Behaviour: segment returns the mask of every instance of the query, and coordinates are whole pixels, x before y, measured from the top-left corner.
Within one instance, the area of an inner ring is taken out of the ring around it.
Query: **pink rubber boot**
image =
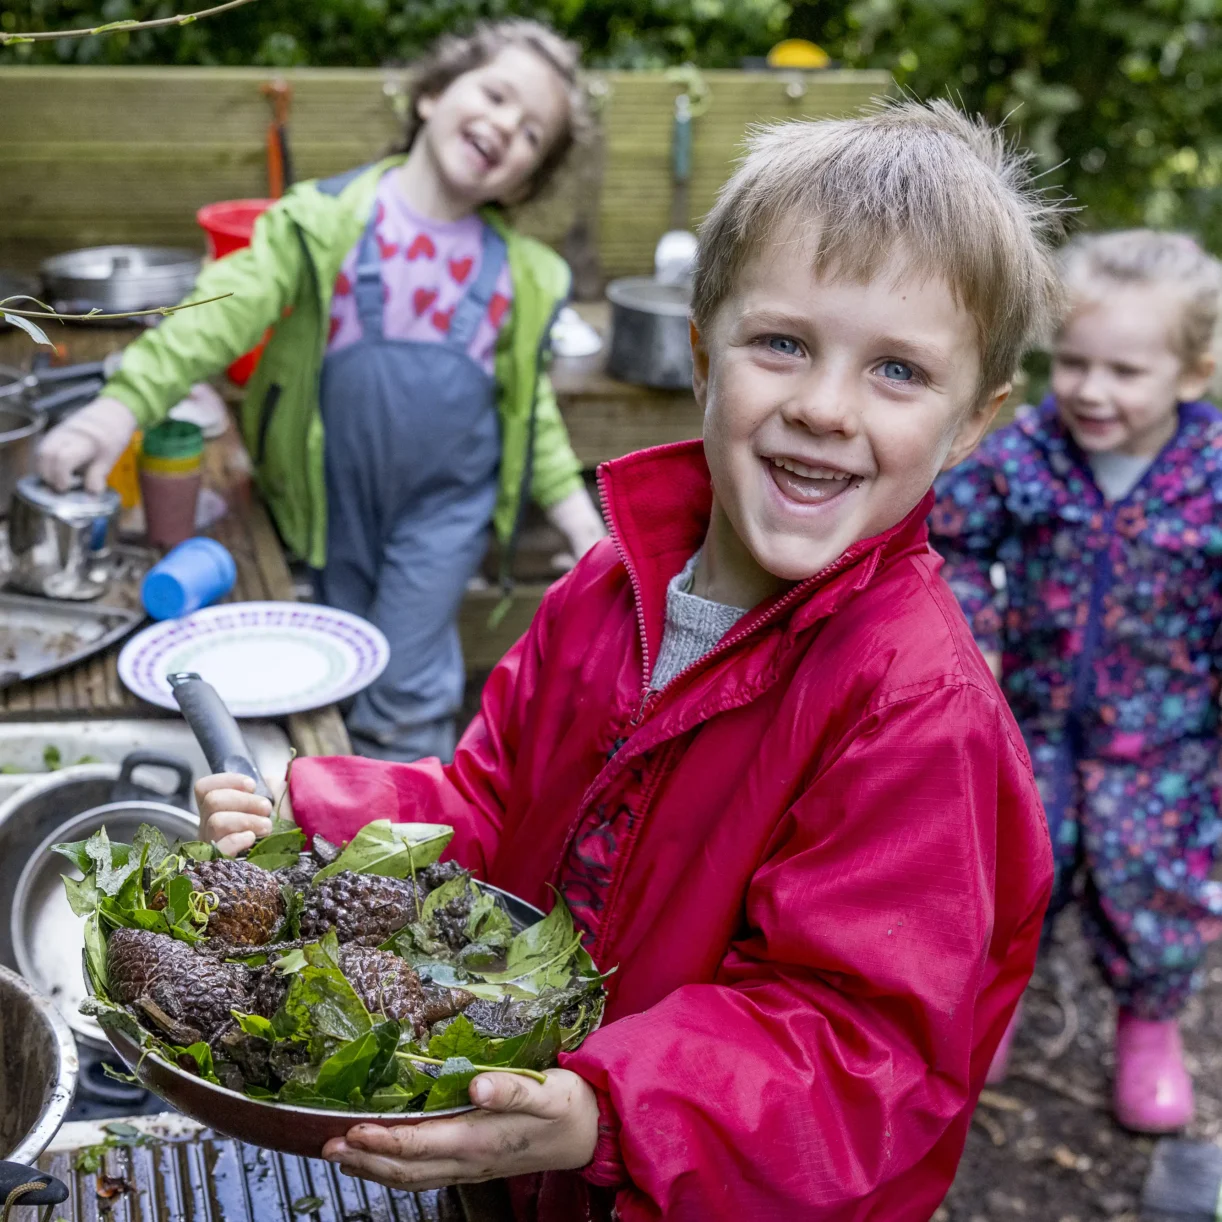
[[[991,1062],[986,1079],[986,1085],[993,1086],[1002,1083],[1007,1076],[1009,1056],[1012,1044],[1021,1020],[1022,1003],[1021,998],[1004,1032],[1000,1043]]]
[[[1194,1117],[1194,1097],[1192,1081],[1184,1065],[1181,1039],[1177,1020],[1154,1021],[1142,1019],[1122,1009],[1117,1021],[1114,1109],[1117,1120],[1127,1129],[1152,1134],[1175,1132],[1187,1126]]]

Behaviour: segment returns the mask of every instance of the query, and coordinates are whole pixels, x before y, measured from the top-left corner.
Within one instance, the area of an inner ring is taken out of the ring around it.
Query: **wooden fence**
[[[274,76],[264,69],[13,67],[0,69],[0,266],[32,271],[49,254],[85,245],[128,242],[201,246],[194,211],[213,200],[262,196],[266,190],[265,152],[269,110],[259,88]],[[533,205],[518,219],[525,229],[561,247],[581,219],[605,277],[648,272],[657,238],[670,226],[673,196],[671,149],[674,98],[686,86],[660,72],[609,72],[591,77],[599,97],[599,139],[547,199]],[[817,73],[704,73],[709,106],[694,122],[688,221],[702,216],[725,178],[749,124],[781,118],[853,114],[890,89],[886,73],[829,71]],[[297,177],[328,175],[367,161],[386,149],[399,127],[394,104],[404,78],[388,71],[318,69],[279,73],[293,88],[290,139]]]

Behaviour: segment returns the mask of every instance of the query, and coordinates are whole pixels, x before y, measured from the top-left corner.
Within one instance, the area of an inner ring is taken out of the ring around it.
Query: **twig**
[[[529,1077],[542,1084],[546,1084],[547,1080],[546,1075],[527,1068],[506,1066],[479,1065],[473,1064],[473,1068],[479,1072],[504,1072]],[[435,1058],[403,1051],[395,1053],[395,1056],[411,1061],[440,1067],[444,1065],[445,1061]]]
[[[113,22],[90,28],[22,33],[0,33],[0,46],[4,46],[72,38],[80,38],[108,33],[132,31],[186,25],[253,2],[253,0],[227,0],[227,2],[198,12],[143,21],[127,20]]]
[[[1059,961],[1054,961],[1053,970],[1055,982],[1053,992],[1055,1001],[1062,1011],[1063,1025],[1061,1032],[1052,1040],[1044,1044],[1043,1050],[1046,1060],[1053,1061],[1060,1059],[1068,1050],[1078,1033],[1080,1024],[1079,1012],[1072,995],[1072,989],[1063,966]]]
[[[1041,1086],[1088,1109],[1100,1111],[1108,1110],[1107,1102],[1102,1096],[1086,1088],[1079,1087],[1037,1064],[1027,1064],[1010,1067],[1009,1076]]]
[[[174,306],[156,307],[144,310],[115,313],[103,313],[96,309],[84,314],[63,314],[53,311],[44,312],[15,310],[5,304],[8,299],[0,301],[0,313],[31,319],[44,319],[54,321],[104,321],[157,315],[165,317],[182,310],[216,302],[234,295],[230,292],[210,298],[181,303]],[[251,0],[236,0],[240,3],[247,3]]]
[[[986,1112],[975,1111],[971,1120],[982,1128],[988,1135],[994,1147],[1000,1148],[1006,1144],[1007,1140],[1004,1130],[1000,1123]]]
[[[985,1088],[979,1096],[979,1105],[999,1111],[1019,1113],[1025,1110],[1026,1105],[1020,1101],[1011,1097]]]

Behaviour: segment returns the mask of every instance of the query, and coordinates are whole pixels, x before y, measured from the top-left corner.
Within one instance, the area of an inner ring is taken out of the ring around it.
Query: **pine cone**
[[[424,993],[419,976],[405,961],[390,953],[371,947],[347,945],[340,949],[340,969],[372,1016],[412,1023],[419,1036],[427,1029],[423,1019]]]
[[[304,906],[300,923],[301,936],[307,940],[318,940],[331,928],[335,929],[340,942],[375,946],[418,917],[420,903],[418,891],[411,881],[344,871],[306,889],[303,894]]]
[[[211,892],[218,899],[218,907],[210,914],[206,930],[208,936],[229,943],[245,945],[262,945],[272,939],[284,918],[284,904],[279,881],[273,873],[241,859],[220,858],[216,860],[190,863],[185,874],[196,892]],[[152,900],[150,906],[156,909],[165,908],[166,896],[160,891]]]
[[[224,963],[198,953],[186,943],[169,936],[144,930],[119,928],[110,935],[107,947],[108,992],[118,1003],[137,1006],[179,1042],[196,1042],[186,1036],[209,1039],[231,1022],[230,1009],[246,1009],[249,992],[249,973],[239,965]]]

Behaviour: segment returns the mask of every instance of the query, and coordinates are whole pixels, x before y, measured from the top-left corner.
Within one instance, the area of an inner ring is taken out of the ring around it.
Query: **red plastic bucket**
[[[218,202],[201,207],[197,213],[197,221],[206,234],[210,256],[218,259],[249,245],[257,218],[276,201],[269,199],[244,199]],[[238,385],[245,385],[254,371],[267,341],[270,330],[257,347],[234,362],[227,371],[229,378]]]

